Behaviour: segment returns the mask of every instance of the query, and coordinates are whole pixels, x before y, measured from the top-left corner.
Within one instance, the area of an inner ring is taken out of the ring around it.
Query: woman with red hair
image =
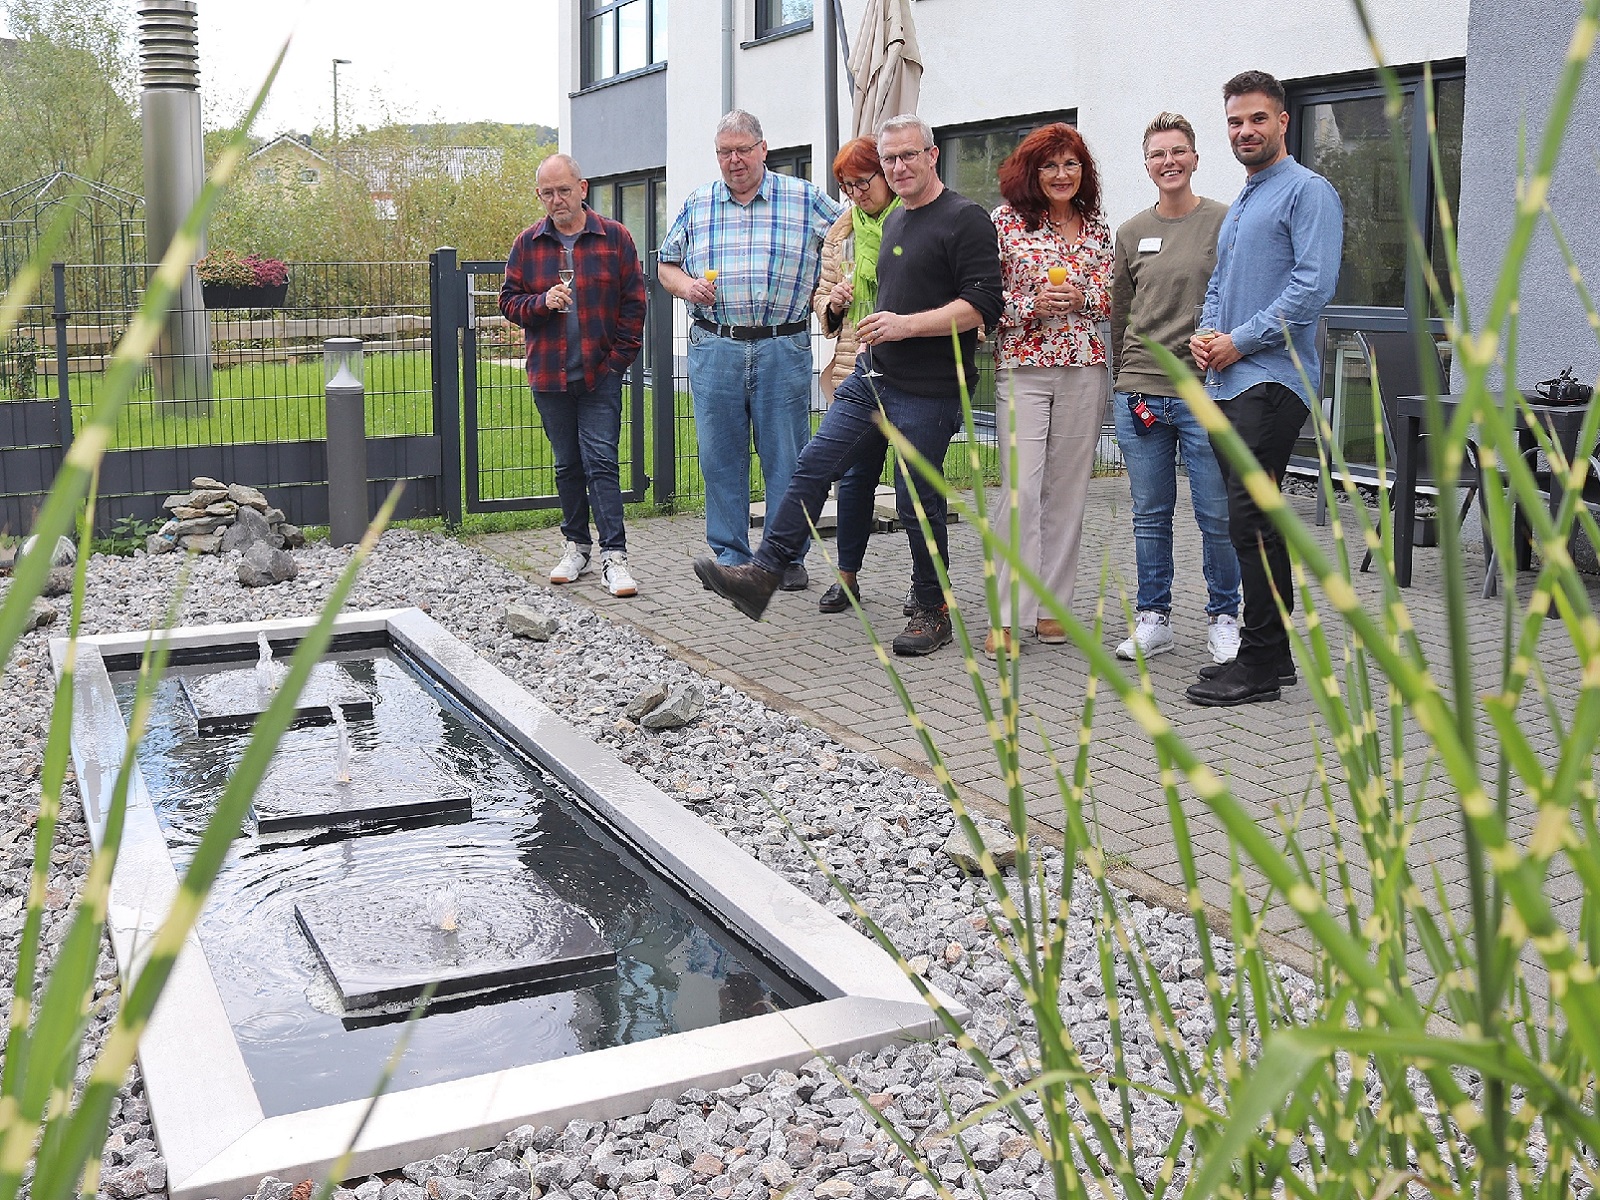
[[[835,387],[854,370],[858,346],[855,321],[875,308],[878,254],[884,218],[900,203],[884,178],[875,139],[861,136],[842,145],[832,165],[842,193],[852,202],[827,233],[822,249],[821,277],[811,305],[821,321],[823,334],[837,338],[835,355],[819,376],[822,389],[831,402]],[[857,464],[840,479],[836,488],[837,508],[836,565],[840,578],[823,593],[818,602],[820,612],[845,612],[858,595],[857,580],[873,525],[876,487],[884,466],[881,459]]]
[[[1052,594],[1069,604],[1073,594],[1086,497],[1108,393],[1107,357],[1098,326],[1107,317],[1114,240],[1101,212],[1098,173],[1084,138],[1071,125],[1056,122],[1031,132],[999,168],[999,183],[1005,202],[992,213],[1000,244],[1005,304],[998,335],[996,428],[999,435],[1002,489],[1008,492],[1012,481],[1011,428],[1015,422],[1015,468],[1021,556]],[[1003,628],[990,631],[985,650],[993,658],[1002,642],[1011,655],[1018,650],[1011,623],[1034,626],[1040,642],[1059,643],[1068,640],[1060,621],[1039,615],[1039,597],[1022,585],[1015,611],[1011,612],[1009,568],[1002,563],[999,573]]]

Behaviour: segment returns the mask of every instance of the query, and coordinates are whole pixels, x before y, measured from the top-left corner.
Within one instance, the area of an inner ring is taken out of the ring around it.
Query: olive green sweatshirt
[[[1141,335],[1154,339],[1194,369],[1187,343],[1195,327],[1195,310],[1204,300],[1208,282],[1215,265],[1218,236],[1228,206],[1205,197],[1189,215],[1172,220],[1159,216],[1152,207],[1123,223],[1116,232],[1111,291],[1111,318],[1116,390],[1168,396],[1174,393],[1174,386],[1139,339]]]

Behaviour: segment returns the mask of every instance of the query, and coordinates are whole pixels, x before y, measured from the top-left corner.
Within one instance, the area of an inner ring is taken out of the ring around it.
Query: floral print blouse
[[[1078,241],[1070,242],[1047,223],[1030,232],[1014,209],[1005,203],[992,212],[1000,247],[1004,296],[996,360],[999,367],[1036,366],[1099,366],[1107,361],[1099,325],[1108,318],[1114,244],[1110,228],[1102,217],[1085,218]],[[1034,318],[1033,303],[1050,266],[1064,266],[1085,294],[1085,309],[1058,320]]]

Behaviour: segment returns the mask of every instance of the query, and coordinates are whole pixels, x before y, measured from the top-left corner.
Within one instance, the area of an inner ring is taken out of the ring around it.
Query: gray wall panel
[[[38,495],[48,492],[61,461],[58,451],[52,447],[28,447],[19,449],[0,449],[0,490],[9,495]]]
[[[54,446],[58,443],[59,435],[57,421],[58,402],[53,400],[0,401],[0,447]]]
[[[572,97],[572,153],[587,177],[597,178],[664,167],[667,142],[667,72],[662,70]]]
[[[1534,6],[1519,0],[1473,0],[1469,16],[1459,224],[1461,257],[1473,328],[1481,329],[1515,216],[1519,126],[1526,121],[1530,157],[1535,153],[1580,8],[1579,0],[1551,0]],[[1600,351],[1549,228],[1542,224],[1534,239],[1522,274],[1515,384],[1524,389],[1570,365],[1591,384],[1600,372]],[[1596,186],[1597,133],[1600,129],[1600,83],[1593,54],[1552,184],[1549,202],[1592,290],[1600,286],[1600,187]],[[1503,371],[1497,370],[1495,384],[1503,384]]]

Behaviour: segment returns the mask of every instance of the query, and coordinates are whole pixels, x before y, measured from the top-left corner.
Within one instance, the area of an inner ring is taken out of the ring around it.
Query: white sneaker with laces
[[[603,586],[614,597],[631,597],[637,594],[637,585],[628,568],[626,553],[621,551],[606,551],[601,553],[601,573]]]
[[[1226,614],[1217,614],[1211,618],[1207,641],[1207,647],[1215,663],[1222,664],[1236,659],[1240,646],[1240,634],[1237,617]]]
[[[1136,659],[1140,650],[1146,658],[1172,649],[1174,645],[1169,614],[1148,610],[1142,610],[1137,613],[1133,633],[1116,648],[1117,658],[1131,661]]]
[[[551,571],[549,578],[552,584],[564,584],[574,582],[582,575],[590,570],[590,554],[588,550],[574,542],[568,541],[562,557]]]

